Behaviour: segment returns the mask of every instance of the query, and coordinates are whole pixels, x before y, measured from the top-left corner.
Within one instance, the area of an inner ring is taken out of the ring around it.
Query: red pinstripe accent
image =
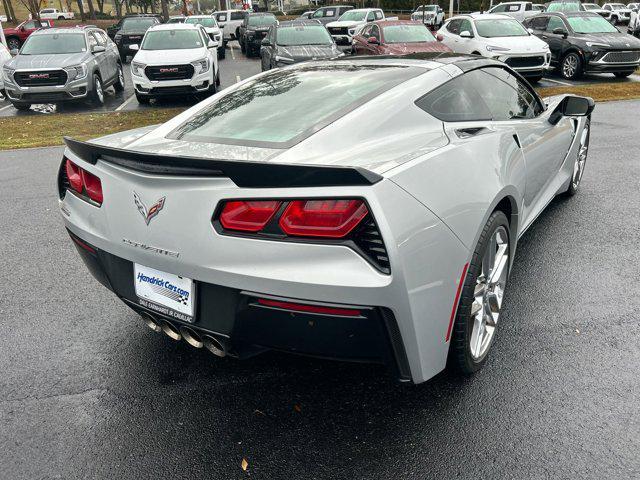
[[[450,318],[445,341],[449,342],[451,335],[453,325],[455,316],[457,309],[459,300],[469,264],[469,263],[464,265],[461,277],[458,286],[453,305]]]

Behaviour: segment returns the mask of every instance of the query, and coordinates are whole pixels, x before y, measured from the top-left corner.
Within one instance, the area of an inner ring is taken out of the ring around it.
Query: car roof
[[[503,13],[487,13],[483,14],[477,13],[472,13],[468,14],[463,14],[452,17],[450,19],[463,18],[469,18],[474,20],[478,19],[487,20],[496,20],[513,19],[513,17]]]
[[[178,30],[182,29],[186,30],[193,29],[199,29],[199,25],[195,24],[179,23],[172,23],[170,24],[166,23],[164,24],[160,24],[150,27],[149,31],[150,30],[158,31],[159,30]]]
[[[373,23],[378,25],[381,27],[389,26],[394,25],[425,25],[421,23],[409,20],[388,20],[384,19],[386,20],[378,20],[371,23]]]
[[[321,22],[315,20],[299,19],[290,20],[281,22],[275,28],[285,27],[289,27],[299,25],[316,26],[320,26],[324,27]]]
[[[65,34],[84,33],[87,28],[101,30],[94,26],[83,26],[79,27],[73,26],[71,27],[58,27],[44,28],[36,30],[32,35],[53,34]]]
[[[600,17],[602,16],[592,11],[577,11],[575,12],[541,12],[540,15],[553,15],[563,17],[585,17],[589,16],[596,17]]]
[[[366,12],[374,10],[382,10],[379,8],[360,8],[358,9],[351,9],[350,12]]]
[[[250,15],[248,16],[275,16],[273,13],[269,12],[253,12],[248,14]]]

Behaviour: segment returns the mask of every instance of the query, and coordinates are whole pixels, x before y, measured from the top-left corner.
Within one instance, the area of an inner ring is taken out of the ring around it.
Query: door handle
[[[459,138],[463,138],[462,139],[471,137],[480,134],[485,132],[483,131],[489,130],[485,127],[469,127],[471,128],[466,128],[456,129],[455,131]]]

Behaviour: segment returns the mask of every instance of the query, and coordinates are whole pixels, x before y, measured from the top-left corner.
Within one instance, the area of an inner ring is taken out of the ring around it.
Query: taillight
[[[337,238],[345,237],[368,215],[368,209],[362,200],[348,199],[319,199],[317,200],[297,200],[290,203],[280,218],[279,224],[284,233],[294,236]]]
[[[66,175],[70,188],[84,198],[88,197],[91,200],[100,206],[104,200],[101,182],[99,178],[83,169],[70,160],[65,158],[64,165],[65,166],[64,173]]]
[[[81,176],[81,169],[67,158],[65,164],[65,169],[68,181],[72,189],[78,193],[82,193],[83,189],[83,184]]]
[[[103,200],[103,196],[102,187],[100,179],[96,176],[84,170],[81,170],[83,183],[87,193],[90,199],[99,204],[102,204]]]
[[[267,201],[231,201],[226,203],[220,215],[220,222],[225,229],[249,232],[257,232],[263,229],[276,212],[280,206],[281,202],[273,200]]]
[[[342,316],[360,316],[361,312],[360,310],[348,308],[339,308],[321,305],[305,304],[259,298],[258,303],[264,306],[294,311]]]

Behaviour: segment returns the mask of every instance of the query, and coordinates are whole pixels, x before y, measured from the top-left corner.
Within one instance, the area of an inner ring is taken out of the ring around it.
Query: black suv
[[[262,40],[265,38],[271,26],[278,23],[276,17],[271,13],[251,13],[245,17],[239,28],[239,41],[242,53],[245,53],[249,57],[259,52]]]
[[[140,44],[144,35],[149,28],[162,22],[161,17],[157,15],[147,15],[141,14],[139,15],[131,15],[125,17],[116,24],[107,28],[107,33],[114,41],[117,45],[122,62],[125,63],[128,56],[134,56],[135,52],[129,49],[130,44]]]
[[[588,12],[553,13],[546,12],[523,20],[524,26],[532,30],[535,35],[549,44],[551,55],[551,64],[556,67],[565,79],[576,79],[584,73],[611,73],[620,78],[630,76],[640,64],[640,40],[619,31],[605,19],[596,13]]]

